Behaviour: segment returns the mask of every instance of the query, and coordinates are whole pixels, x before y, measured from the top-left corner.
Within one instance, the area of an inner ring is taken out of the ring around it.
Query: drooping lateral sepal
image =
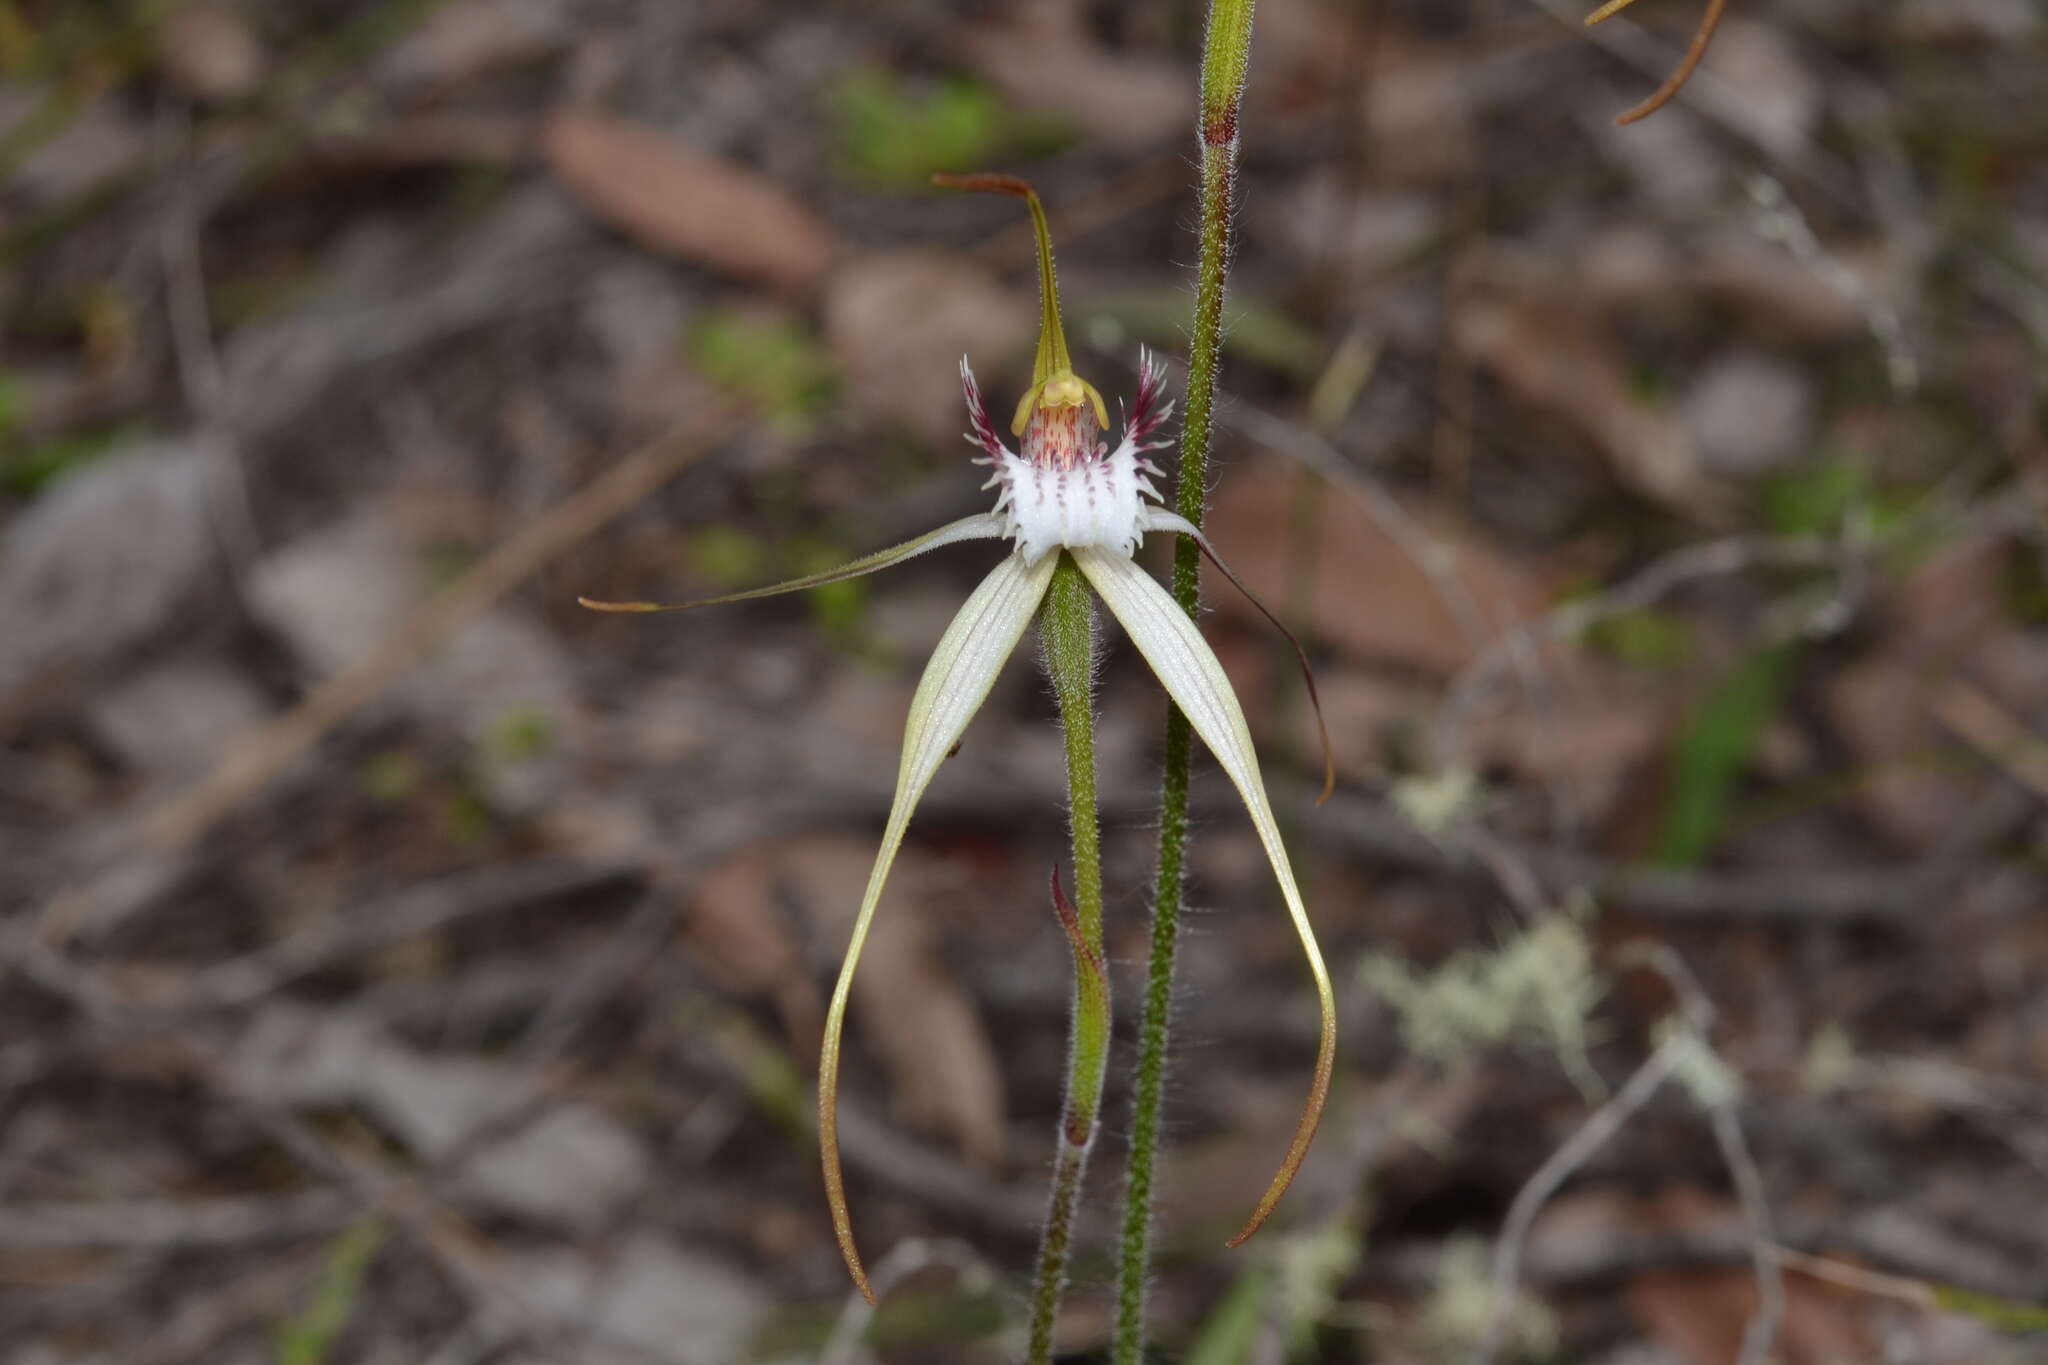
[[[1335,780],[1334,756],[1311,662],[1299,639],[1216,552],[1205,534],[1186,519],[1162,508],[1147,508],[1142,519],[1143,529],[1175,532],[1190,537],[1208,560],[1286,640],[1296,656],[1317,728],[1325,780],[1315,803],[1320,806],[1333,795]]]
[[[843,1024],[855,970],[890,871],[902,844],[911,815],[934,775],[985,700],[998,673],[1033,618],[1051,580],[1056,560],[1051,556],[1032,566],[1010,553],[974,590],[947,628],[920,679],[908,715],[897,784],[881,841],[828,1009],[819,1067],[819,1136],[823,1176],[837,1240],[853,1279],[871,1303],[874,1298],[853,1238],[838,1147],[837,1094]]]
[[[1272,868],[1303,949],[1317,992],[1320,1020],[1318,1049],[1308,1099],[1282,1164],[1249,1219],[1228,1245],[1236,1246],[1258,1230],[1291,1184],[1318,1127],[1334,1073],[1336,1018],[1334,992],[1280,834],[1278,822],[1266,792],[1246,720],[1223,668],[1195,625],[1167,591],[1131,559],[1096,547],[1072,550],[1076,562],[1239,792]]]

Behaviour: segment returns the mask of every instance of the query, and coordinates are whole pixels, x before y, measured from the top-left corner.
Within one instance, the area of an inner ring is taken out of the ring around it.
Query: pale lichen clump
[[[1455,1066],[1496,1047],[1538,1047],[1552,1052],[1580,1090],[1592,1098],[1604,1090],[1588,1058],[1587,1022],[1605,989],[1582,921],[1572,914],[1560,912],[1508,938],[1495,950],[1468,949],[1455,953],[1432,972],[1419,972],[1401,958],[1379,953],[1366,954],[1359,966],[1360,981],[1395,1010],[1410,1051],[1439,1065]]]

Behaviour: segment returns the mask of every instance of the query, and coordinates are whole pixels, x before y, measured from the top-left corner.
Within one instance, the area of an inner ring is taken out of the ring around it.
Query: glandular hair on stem
[[[1102,644],[1102,626],[1098,614],[1092,610],[1088,613],[1089,636],[1087,647],[1087,687],[1091,708],[1095,697],[1104,655]],[[1054,658],[1042,631],[1039,640],[1039,662],[1057,701],[1059,683],[1054,674]]]

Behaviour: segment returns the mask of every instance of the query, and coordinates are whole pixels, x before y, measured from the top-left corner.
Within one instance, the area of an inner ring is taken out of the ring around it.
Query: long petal
[[[1243,1228],[1228,1243],[1238,1245],[1258,1230],[1285,1192],[1299,1168],[1320,1121],[1334,1071],[1336,1017],[1333,989],[1266,794],[1245,717],[1222,667],[1195,625],[1161,586],[1129,557],[1091,546],[1069,551],[1235,786],[1245,803],[1274,871],[1315,982],[1321,1018],[1319,1045],[1309,1097],[1282,1165]]]
[[[837,1240],[852,1276],[870,1303],[874,1298],[852,1236],[837,1140],[837,1090],[843,1021],[855,969],[890,870],[900,848],[911,815],[931,779],[986,698],[996,676],[1034,616],[1059,558],[1048,554],[1029,567],[1013,552],[975,589],[944,633],[919,683],[909,711],[898,780],[887,823],[829,1006],[820,1063],[819,1120],[823,1172]]]
[[[1289,643],[1296,655],[1318,729],[1325,781],[1316,802],[1319,807],[1333,794],[1335,779],[1334,758],[1311,664],[1301,642],[1216,552],[1203,532],[1184,518],[1162,508],[1146,507],[1141,517],[1141,528],[1146,531],[1165,530],[1189,536],[1208,559]]]
[[[856,559],[838,567],[761,588],[677,604],[664,604],[646,601],[603,601],[580,596],[577,601],[586,608],[607,612],[646,613],[680,611],[783,594],[819,587],[876,572],[940,547],[971,539],[1000,537],[1005,534],[1003,519],[985,512],[958,520],[911,540]]]

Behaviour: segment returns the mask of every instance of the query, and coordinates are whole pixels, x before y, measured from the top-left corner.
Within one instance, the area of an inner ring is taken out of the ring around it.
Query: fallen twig
[[[145,821],[145,836],[156,849],[175,850],[195,840],[230,810],[260,790],[343,719],[383,691],[443,641],[542,566],[554,560],[650,494],[741,426],[741,417],[729,411],[716,413],[645,445],[509,539],[444,590],[423,604],[365,658],[319,687],[292,710],[237,746],[209,775],[156,810]]]

